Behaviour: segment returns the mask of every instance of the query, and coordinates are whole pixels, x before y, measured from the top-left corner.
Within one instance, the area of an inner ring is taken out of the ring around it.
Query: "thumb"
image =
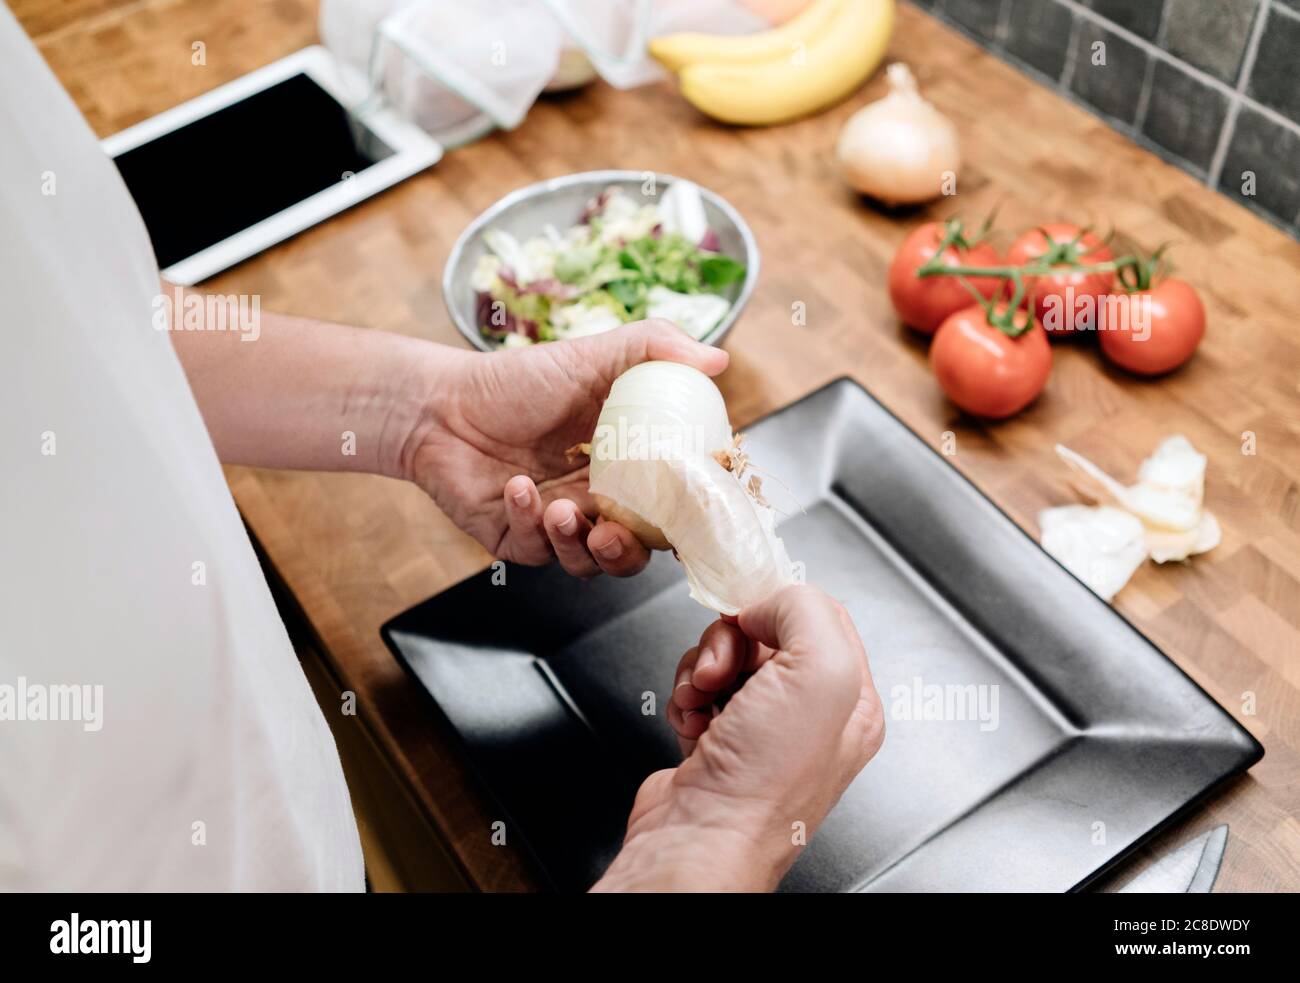
[[[610,382],[631,367],[646,361],[670,361],[689,365],[710,376],[716,376],[726,368],[730,357],[725,351],[699,342],[665,319],[650,319],[591,337],[577,340],[576,344],[586,347],[585,361]]]
[[[785,587],[764,600],[741,611],[736,622],[746,636],[771,648],[801,653],[843,644],[843,624],[839,617],[839,605],[818,587],[806,585]]]
[[[843,706],[846,714],[861,690],[865,657],[852,621],[837,602],[818,587],[801,585],[784,588],[767,599],[740,612],[738,622],[741,631],[752,640],[777,650],[776,660],[785,665],[800,683],[829,701],[825,708]]]

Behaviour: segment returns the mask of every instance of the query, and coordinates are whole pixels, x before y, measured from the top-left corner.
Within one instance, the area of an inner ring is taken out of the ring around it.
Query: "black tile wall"
[[[1234,83],[1237,79],[1259,4],[1258,0],[1168,0],[1163,47],[1173,56],[1203,70],[1228,83]]]
[[[985,40],[995,40],[997,35],[1001,4],[1001,0],[944,0],[944,9],[948,17]]]
[[[1244,105],[1239,111],[1218,184],[1220,191],[1248,204],[1254,203],[1272,214],[1297,216],[1300,212],[1300,134]]]
[[[910,0],[1037,79],[1043,81],[1139,143],[1300,238],[1300,4],[1300,0]]]
[[[1074,93],[1100,112],[1129,124],[1135,123],[1140,106],[1149,57],[1147,51],[1098,23],[1086,22],[1080,24],[1075,36],[1073,76],[1070,85]]]
[[[1297,77],[1297,62],[1300,58],[1300,17],[1271,10],[1265,23],[1250,79],[1246,89],[1247,94],[1265,105],[1279,111],[1294,121],[1300,122],[1300,81]]]
[[[1156,61],[1142,131],[1152,141],[1202,172],[1209,172],[1228,111],[1228,97],[1173,63]]]
[[[1040,0],[1010,0],[1005,48],[1011,55],[1054,80],[1060,78],[1065,67],[1074,17],[1068,8],[1056,3],[1045,3]]]
[[[1086,6],[1097,12],[1101,17],[1148,40],[1153,40],[1156,36],[1160,25],[1164,0],[1086,0]]]

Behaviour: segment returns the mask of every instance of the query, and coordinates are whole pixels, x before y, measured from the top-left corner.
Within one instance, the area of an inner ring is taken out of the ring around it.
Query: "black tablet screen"
[[[306,74],[299,74],[117,156],[115,162],[144,219],[160,266],[165,268],[358,173],[394,152]]]

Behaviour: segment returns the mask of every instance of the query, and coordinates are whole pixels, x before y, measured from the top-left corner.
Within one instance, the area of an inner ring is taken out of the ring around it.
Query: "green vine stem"
[[[1021,265],[972,266],[948,265],[943,262],[944,253],[953,245],[965,250],[988,234],[991,222],[991,215],[973,240],[965,239],[961,219],[950,219],[945,226],[945,233],[933,256],[916,271],[918,277],[957,276],[984,310],[990,325],[1014,339],[1027,331],[1033,322],[1032,317],[1026,318],[1024,324],[1016,325],[1016,313],[1025,295],[1025,278],[1065,273],[1082,274],[1113,272],[1127,291],[1148,289],[1152,279],[1161,264],[1162,255],[1167,246],[1162,246],[1148,260],[1136,255],[1127,255],[1100,263],[1086,264],[1079,261],[1080,243],[1087,229],[1068,242],[1057,242],[1044,233],[1049,249],[1032,262]],[[1000,314],[994,301],[987,299],[968,281],[966,277],[984,277],[1011,280],[1015,287],[1012,298]]]

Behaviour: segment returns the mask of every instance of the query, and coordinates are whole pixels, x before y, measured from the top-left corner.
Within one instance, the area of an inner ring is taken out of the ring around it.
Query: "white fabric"
[[[646,41],[658,35],[688,30],[722,34],[746,34],[771,26],[737,0],[321,0],[319,29],[323,43],[337,56],[373,80],[378,95],[448,146],[454,146],[497,126],[509,129],[517,126],[555,73],[563,50],[581,50],[607,82],[623,89],[659,80],[665,73],[645,52]]]
[[[0,298],[6,345],[0,364],[0,570],[0,890],[361,890],[364,871],[357,832],[336,748],[281,623],[170,340],[150,325],[159,274],[142,222],[112,163],[9,12],[0,4]],[[90,722],[2,719],[9,700],[25,686],[102,686],[101,730]],[[206,585],[193,584],[196,561],[205,564]]]

